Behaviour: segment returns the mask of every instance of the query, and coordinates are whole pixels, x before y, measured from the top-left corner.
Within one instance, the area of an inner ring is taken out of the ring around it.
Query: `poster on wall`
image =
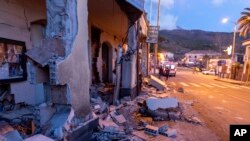
[[[26,66],[26,59],[25,54],[24,54],[26,50],[24,42],[13,40],[2,38],[0,38],[0,83],[4,82],[8,83],[9,82],[23,81],[27,79]]]

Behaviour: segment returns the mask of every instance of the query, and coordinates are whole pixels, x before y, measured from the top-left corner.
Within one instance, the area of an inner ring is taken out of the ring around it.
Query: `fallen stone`
[[[31,137],[25,139],[24,141],[56,141],[52,139],[41,134],[36,134],[38,135],[35,135]]]
[[[176,90],[179,91],[177,92],[184,93],[184,88],[180,87]]]
[[[150,77],[149,84],[153,86],[159,90],[165,90],[166,87],[165,82],[164,82],[158,78],[152,75]]]
[[[166,125],[164,125],[159,128],[159,133],[163,133],[167,131],[168,130],[168,126]]]
[[[177,120],[179,120],[181,117],[181,112],[169,112],[168,115],[169,113],[169,118],[174,121]]]
[[[155,136],[159,133],[159,131],[158,133],[159,128],[151,125],[146,125],[145,130],[144,128],[144,132],[150,135]]]
[[[166,132],[167,136],[170,137],[176,137],[177,135],[177,130],[175,129],[168,129]]]
[[[166,98],[160,99],[152,97],[148,98],[146,101],[147,107],[151,110],[156,110],[160,108],[161,109],[177,108],[178,106],[178,102],[176,98]]]

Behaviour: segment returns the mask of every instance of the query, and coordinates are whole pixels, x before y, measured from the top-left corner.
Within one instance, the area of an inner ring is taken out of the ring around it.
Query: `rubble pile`
[[[143,85],[141,94],[133,100],[129,97],[125,97],[120,100],[119,105],[111,105],[102,98],[103,92],[98,91],[98,89],[91,89],[92,93],[91,100],[92,109],[97,117],[99,117],[99,125],[98,131],[93,134],[92,138],[93,138],[99,141],[122,140],[134,140],[138,141],[143,140],[148,140],[143,136],[153,136],[157,139],[160,138],[164,138],[164,140],[169,137],[176,137],[177,133],[176,129],[172,129],[166,125],[162,127],[155,127],[153,121],[172,120],[179,120],[181,115],[181,109],[178,102],[176,98],[170,98],[168,90],[165,84],[160,86],[156,82],[161,80],[154,81],[158,78],[153,78],[153,81],[148,81],[151,85]],[[150,118],[154,120],[145,121],[142,119],[146,119]]]

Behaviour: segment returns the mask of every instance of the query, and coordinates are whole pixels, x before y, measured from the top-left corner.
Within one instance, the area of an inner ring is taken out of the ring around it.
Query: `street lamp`
[[[232,53],[231,57],[232,65],[235,61],[235,49],[236,35],[237,27],[237,23],[235,22],[230,21],[229,18],[224,18],[220,21],[224,24],[225,24],[229,22],[233,24],[234,25],[233,30],[233,37],[232,48],[232,52],[231,55]]]

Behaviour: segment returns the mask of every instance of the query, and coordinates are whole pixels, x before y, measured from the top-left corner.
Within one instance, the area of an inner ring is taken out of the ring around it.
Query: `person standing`
[[[168,80],[170,71],[169,67],[168,66],[165,70],[166,80]]]

